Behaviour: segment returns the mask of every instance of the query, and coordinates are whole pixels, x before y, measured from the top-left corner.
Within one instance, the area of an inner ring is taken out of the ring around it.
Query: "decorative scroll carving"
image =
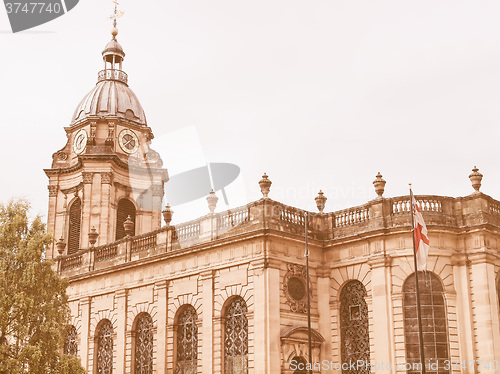
[[[59,187],[56,185],[47,185],[49,192],[49,197],[53,197],[57,196],[58,191]]]
[[[306,270],[305,266],[293,264],[287,264],[287,268],[288,270],[284,277],[283,284],[283,290],[289,306],[292,312],[305,313],[307,312],[307,295],[306,288],[307,290],[306,277]]]
[[[101,173],[101,182],[104,184],[112,184],[113,180],[113,173],[111,172],[105,172]]]
[[[105,141],[105,145],[113,147],[114,145],[114,141],[115,123],[111,121],[109,122],[108,123],[108,136],[106,140]]]
[[[67,160],[68,156],[67,153],[60,151],[58,152],[57,152],[56,156],[58,161],[63,161]]]
[[[83,183],[85,184],[92,183],[93,173],[91,172],[83,172],[82,175],[83,179]]]
[[[90,122],[90,135],[87,142],[87,145],[96,145],[96,140],[95,142],[96,135],[96,131],[97,123],[95,122]]]

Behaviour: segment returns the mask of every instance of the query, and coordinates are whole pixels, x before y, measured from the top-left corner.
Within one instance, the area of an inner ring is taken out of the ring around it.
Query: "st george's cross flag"
[[[427,262],[429,249],[429,245],[428,232],[422,214],[421,210],[418,204],[413,195],[412,196],[412,210],[414,226],[415,245],[415,249],[417,262],[417,267],[418,271],[425,271]]]

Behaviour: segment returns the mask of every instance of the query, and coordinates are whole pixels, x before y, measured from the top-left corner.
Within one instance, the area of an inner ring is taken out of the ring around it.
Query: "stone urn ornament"
[[[259,185],[264,198],[268,198],[268,194],[269,194],[272,183],[269,179],[266,173],[264,173],[261,180],[259,181]]]
[[[126,235],[129,236],[133,235],[134,231],[134,223],[132,220],[130,215],[129,215],[123,224]]]
[[[90,231],[88,235],[90,246],[91,244],[91,248],[93,248],[96,242],[99,235],[99,234],[96,230],[94,226],[93,226]]]
[[[376,178],[373,182],[375,189],[376,194],[377,192],[378,198],[382,198],[383,193],[384,193],[386,181],[382,178],[382,176],[380,172],[377,173]]]
[[[172,222],[173,211],[168,203],[167,203],[164,210],[162,212],[163,217],[166,224],[166,226],[170,226],[171,220]]]
[[[66,246],[66,242],[65,244],[63,237],[61,236],[59,240],[56,242],[56,246],[59,254],[61,256],[63,253]]]
[[[317,197],[315,197],[315,202],[316,200],[317,207],[320,213],[323,214],[323,210],[324,210],[327,199],[327,198],[322,191],[323,190],[320,190]]]
[[[207,200],[209,209],[211,213],[214,213],[217,203],[219,199],[216,195],[213,189],[212,190],[205,200]]]
[[[472,168],[472,172],[469,176],[469,178],[476,193],[478,193],[481,186],[481,183],[483,176],[478,170],[479,170],[475,165],[473,169]]]

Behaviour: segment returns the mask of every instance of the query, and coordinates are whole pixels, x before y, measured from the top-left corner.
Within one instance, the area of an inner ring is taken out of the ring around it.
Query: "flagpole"
[[[312,352],[311,329],[311,319],[310,300],[309,277],[309,259],[308,236],[308,213],[306,212],[304,213],[305,221],[305,246],[306,268],[306,281],[307,303],[307,313],[308,335],[308,349],[310,368],[308,371],[311,374],[312,374],[312,369],[313,365],[312,358]]]
[[[414,230],[415,228],[414,224],[413,203],[413,195],[411,186],[410,182],[410,195],[411,229],[413,245],[413,250],[415,273],[416,296],[417,310],[417,315],[419,336],[420,358],[422,366],[422,374],[426,374],[425,367],[425,356],[424,351],[423,336],[421,314],[420,295],[419,291],[418,280],[418,271],[417,264],[416,247]]]

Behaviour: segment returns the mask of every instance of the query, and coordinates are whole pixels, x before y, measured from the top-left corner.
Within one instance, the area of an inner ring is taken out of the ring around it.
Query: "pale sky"
[[[412,181],[415,193],[462,197],[473,192],[468,176],[475,164],[484,175],[482,192],[500,199],[499,147],[500,51],[500,1],[413,1],[259,0],[247,1],[223,0],[142,1],[120,0],[120,7],[126,14],[118,22],[118,39],[126,53],[123,69],[129,74],[129,85],[139,98],[156,138],[151,145],[164,156],[164,166],[174,171],[184,162],[229,162],[241,167],[241,175],[233,187],[235,206],[261,198],[258,182],[264,170],[273,182],[270,198],[316,212],[314,198],[322,188],[328,198],[326,212],[362,204],[376,197],[372,183],[379,170],[387,181],[385,197],[408,195],[408,183]],[[33,29],[12,35],[5,10],[0,10],[0,103],[3,138],[0,154],[2,179],[0,201],[5,202],[14,195],[30,199],[35,212],[47,214],[48,180],[42,169],[51,167],[51,155],[66,144],[64,126],[68,126],[79,100],[95,85],[98,71],[102,68],[101,51],[110,39],[112,1],[83,0],[67,15]],[[193,218],[208,211],[205,201],[200,201],[201,210],[178,207],[179,214],[174,220]],[[226,208],[220,199],[218,210]]]

